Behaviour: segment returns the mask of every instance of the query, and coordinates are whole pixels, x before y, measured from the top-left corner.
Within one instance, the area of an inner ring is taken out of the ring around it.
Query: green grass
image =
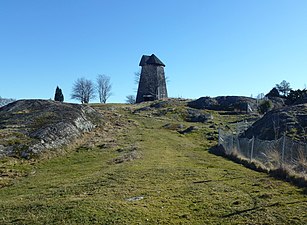
[[[208,148],[216,143],[205,140],[206,133],[214,131],[206,124],[197,124],[199,130],[194,133],[182,135],[175,131],[162,128],[165,124],[170,122],[171,115],[163,116],[157,118],[146,116],[142,113],[135,115],[124,109],[127,106],[113,105],[116,111],[110,112],[107,107],[94,106],[102,112],[111,116],[110,120],[120,125],[109,131],[110,135],[103,140],[95,137],[91,138],[93,148],[86,145],[64,155],[40,161],[32,165],[27,164],[25,170],[30,171],[27,177],[16,179],[12,185],[0,189],[0,224],[184,224],[307,224],[307,198],[302,190],[285,182],[274,179],[265,174],[253,171],[220,157],[208,153]],[[130,153],[133,149],[139,156],[134,160],[115,163],[114,159]],[[101,148],[102,143],[114,142],[110,147]],[[128,201],[134,197],[143,197],[136,201]],[[186,127],[194,124],[181,121]]]

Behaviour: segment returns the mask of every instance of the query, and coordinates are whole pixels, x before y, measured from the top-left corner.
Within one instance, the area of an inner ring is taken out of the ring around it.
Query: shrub
[[[265,100],[261,102],[258,107],[258,111],[262,114],[264,114],[269,111],[272,107],[272,105],[271,101],[267,100]]]
[[[304,103],[307,97],[307,90],[305,89],[302,90],[298,89],[296,90],[291,90],[288,95],[287,98],[286,103],[289,105],[295,104],[299,104]]]

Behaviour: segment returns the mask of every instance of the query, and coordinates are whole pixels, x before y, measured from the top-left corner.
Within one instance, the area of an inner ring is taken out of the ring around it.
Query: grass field
[[[79,147],[48,159],[20,162],[9,159],[2,159],[2,169],[28,174],[12,180],[11,184],[0,189],[0,224],[307,224],[307,196],[304,190],[287,183],[248,169],[223,158],[208,153],[208,149],[217,142],[206,140],[206,134],[214,131],[209,124],[197,124],[198,130],[189,134],[180,134],[175,130],[162,128],[166,123],[178,123],[178,118],[173,119],[172,115],[154,116],[144,113],[133,114],[128,106],[103,106],[93,106],[102,112],[109,122],[90,134],[86,134],[84,141]],[[196,124],[179,121],[186,127]],[[220,122],[218,115],[215,119]]]

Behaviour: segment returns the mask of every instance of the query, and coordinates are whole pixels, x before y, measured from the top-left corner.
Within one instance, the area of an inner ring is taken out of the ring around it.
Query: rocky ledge
[[[92,108],[86,105],[83,105],[57,102],[49,100],[19,100],[0,108],[0,157],[7,156],[11,156],[29,158],[34,155],[41,153],[47,150],[59,148],[69,144],[77,138],[81,136],[84,132],[88,132],[95,128],[101,121],[101,115]]]
[[[274,110],[267,113],[259,120],[254,123],[242,136],[243,137],[251,138],[254,136],[260,139],[268,140],[272,140],[280,138],[284,134],[294,139],[299,141],[306,142],[307,140],[307,104],[301,104],[299,105],[289,106]]]
[[[194,101],[189,102],[187,106],[198,109],[206,109],[210,110],[227,111],[248,112],[257,112],[257,100],[252,98],[240,96],[221,96],[217,97],[213,97],[215,98],[207,97],[202,97]]]

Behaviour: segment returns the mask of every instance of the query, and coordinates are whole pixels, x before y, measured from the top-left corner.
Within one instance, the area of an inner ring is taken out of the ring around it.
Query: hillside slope
[[[7,224],[307,224],[307,197],[303,190],[282,181],[276,180],[267,175],[253,171],[220,157],[208,153],[208,149],[216,143],[216,126],[227,118],[212,111],[199,111],[212,116],[211,120],[200,123],[187,122],[183,119],[186,115],[187,109],[184,102],[175,106],[171,104],[150,105],[144,104],[135,106],[119,105],[92,105],[93,108],[101,113],[108,123],[85,135],[83,144],[70,153],[47,160],[39,161],[30,166],[25,160],[21,165],[10,163],[10,158],[1,161],[12,170],[23,167],[29,171],[28,176],[17,180],[10,186],[0,189],[0,224]],[[193,126],[190,133],[181,134],[177,132]],[[236,121],[236,117],[226,119]]]

